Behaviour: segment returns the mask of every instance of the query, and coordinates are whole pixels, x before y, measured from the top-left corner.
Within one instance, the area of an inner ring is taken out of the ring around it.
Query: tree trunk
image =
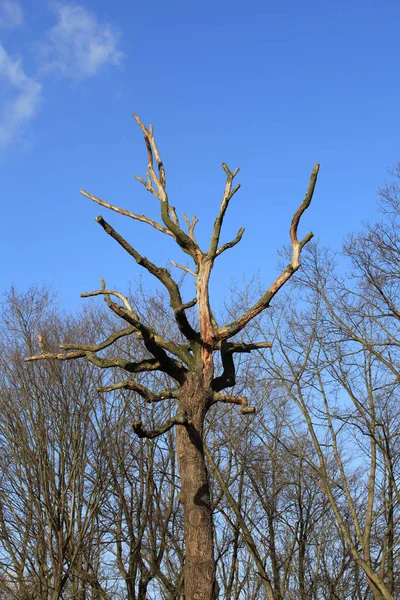
[[[177,450],[181,487],[180,499],[184,509],[184,532],[186,553],[185,560],[185,573],[184,582],[185,600],[215,600],[218,596],[215,573],[215,562],[213,548],[213,527],[209,485],[202,439],[204,420],[208,404],[208,394],[192,380],[188,385],[181,399],[181,408],[185,410],[192,424],[177,427]]]

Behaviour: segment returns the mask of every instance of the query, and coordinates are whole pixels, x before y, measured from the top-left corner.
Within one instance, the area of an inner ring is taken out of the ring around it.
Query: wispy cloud
[[[0,147],[3,147],[17,140],[23,127],[35,116],[39,106],[41,95],[41,84],[25,74],[20,59],[15,59],[8,55],[4,48],[0,44],[0,81],[2,90],[7,91],[7,97],[2,103],[2,107],[0,111]]]
[[[42,84],[38,79],[42,80],[43,74],[60,75],[76,80],[82,80],[95,75],[106,65],[120,65],[124,54],[118,48],[119,34],[111,25],[99,22],[96,17],[80,5],[57,2],[51,6],[56,18],[56,24],[45,35],[45,41],[39,44],[41,61],[40,73],[35,78],[28,76],[24,70],[21,59],[10,56],[0,43],[0,85],[1,93],[0,116],[0,149],[14,142],[19,141],[24,127],[37,115],[42,95]],[[16,27],[22,23],[23,15],[20,5],[16,0],[0,0],[0,27]]]
[[[19,4],[16,0],[0,0],[0,27],[6,28],[10,28],[18,26],[22,24],[23,16],[22,10]]]
[[[78,4],[71,4],[57,3],[52,5],[58,22],[47,34],[47,41],[41,46],[42,72],[47,73],[51,72],[77,80],[87,78],[97,74],[100,69],[108,64],[119,65],[124,55],[118,48],[119,34],[111,25],[100,23],[95,16]]]

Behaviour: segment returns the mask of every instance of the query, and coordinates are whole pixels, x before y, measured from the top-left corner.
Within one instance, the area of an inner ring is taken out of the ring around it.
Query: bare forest
[[[318,164],[305,179],[305,198],[293,198],[293,216],[275,280],[266,284],[255,278],[247,288],[232,290],[224,307],[215,307],[208,288],[213,266],[223,252],[239,252],[243,229],[229,242],[220,243],[222,224],[231,199],[239,192],[238,173],[222,163],[225,182],[207,250],[201,249],[195,236],[196,217],[180,216],[185,207],[174,207],[168,198],[166,170],[152,130],[135,117],[143,136],[147,175],[136,177],[160,207],[159,222],[83,192],[91,201],[171,237],[184,253],[180,268],[185,280],[182,287],[169,268],[155,265],[100,216],[96,220],[106,234],[104,244],[117,244],[130,255],[137,272],[144,268],[160,283],[159,293],[151,294],[133,281],[123,290],[109,289],[103,279],[98,290],[83,293],[83,311],[73,316],[58,309],[56,296],[46,287],[7,291],[2,303],[0,342],[0,600],[393,600],[400,597],[400,406],[399,399],[400,167],[394,169],[390,181],[379,193],[381,222],[361,225],[337,253],[314,241],[307,231],[307,215],[316,200]],[[194,281],[194,297],[185,297],[189,281]]]

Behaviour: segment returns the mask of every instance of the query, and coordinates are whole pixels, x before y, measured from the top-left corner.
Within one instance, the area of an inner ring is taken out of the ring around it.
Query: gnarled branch
[[[214,392],[213,397],[213,403],[221,402],[223,403],[236,404],[241,406],[241,414],[255,414],[255,408],[248,405],[247,401],[247,397],[240,397],[222,394],[218,393],[219,392]]]
[[[189,421],[186,415],[177,414],[176,416],[172,418],[167,420],[164,424],[157,428],[153,430],[147,430],[143,428],[142,421],[133,421],[132,426],[133,430],[139,438],[153,439],[165,433],[171,429],[176,425],[182,425],[189,424]]]
[[[192,356],[188,351],[187,347],[168,340],[160,336],[151,328],[139,321],[137,315],[126,308],[112,301],[107,290],[104,289],[105,285],[104,281],[102,280],[103,289],[98,291],[99,293],[103,294],[108,306],[116,315],[132,325],[137,331],[146,348],[155,358],[160,364],[160,370],[166,373],[181,383],[183,383],[186,374],[186,370],[182,363],[169,356],[166,352],[169,352],[180,358],[189,365],[192,361]],[[97,292],[89,292],[87,295],[97,295]]]
[[[83,297],[87,297],[99,295],[103,295],[106,302],[110,309],[121,318],[130,323],[135,331],[135,333],[145,344],[147,349],[155,356],[157,348],[152,345],[152,351],[146,343],[147,340],[165,350],[177,356],[187,363],[191,362],[191,357],[185,346],[176,343],[168,340],[159,335],[149,327],[145,325],[139,320],[139,316],[130,308],[126,308],[131,305],[123,295],[115,291],[107,290],[103,279],[101,279],[102,289],[80,295]],[[111,301],[110,295],[114,295],[125,300],[123,307]]]
[[[94,352],[83,350],[61,353],[55,353],[43,352],[40,354],[25,358],[25,362],[39,361],[44,360],[55,360],[62,361],[73,360],[79,358],[85,358],[94,365],[100,368],[119,368],[135,374],[160,370],[161,372],[163,370],[160,362],[154,358],[145,359],[138,362],[129,361],[120,357],[104,358],[97,356]]]
[[[250,343],[241,342],[241,341],[232,343],[225,340],[220,341],[220,349],[223,372],[220,376],[214,378],[212,384],[212,388],[216,393],[227,387],[233,387],[236,382],[236,371],[233,356],[234,353],[248,353],[254,350],[269,348],[272,346],[271,342],[266,341]]]
[[[95,219],[110,236],[118,242],[125,250],[130,255],[134,258],[136,262],[154,276],[164,285],[168,292],[170,297],[170,304],[172,309],[178,314],[177,323],[182,334],[189,340],[196,339],[197,335],[189,323],[184,312],[180,309],[183,305],[181,294],[178,286],[171,276],[167,269],[158,267],[148,259],[135,250],[117,231],[100,216]]]
[[[173,398],[178,398],[179,394],[179,388],[173,389],[167,389],[155,394],[145,386],[133,380],[125,380],[111,385],[98,388],[98,392],[109,392],[121,389],[125,389],[137,392],[141,396],[149,403],[154,403]]]
[[[137,374],[145,372],[159,371],[163,371],[162,365],[157,359],[153,358],[144,359],[137,362],[130,361],[119,357],[103,358],[98,356],[94,353],[86,353],[87,360],[100,368],[119,368],[133,374]]]

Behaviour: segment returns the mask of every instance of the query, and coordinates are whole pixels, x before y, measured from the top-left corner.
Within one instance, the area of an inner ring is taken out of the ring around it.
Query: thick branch
[[[87,352],[83,351],[72,351],[74,352],[59,353],[55,353],[45,352],[38,355],[35,355],[25,358],[24,361],[27,362],[43,360],[58,360],[62,361],[71,360],[78,358],[85,357]]]
[[[100,368],[119,368],[131,373],[137,374],[139,373],[155,371],[164,371],[161,364],[156,358],[143,359],[142,361],[136,362],[129,361],[120,357],[104,358],[100,357],[93,353],[87,353],[86,356],[89,362]]]
[[[214,391],[213,398],[213,403],[221,402],[223,403],[236,404],[241,406],[241,414],[255,414],[255,408],[248,405],[246,397],[239,397],[228,395],[222,394]]]
[[[238,342],[230,343],[223,339],[220,344],[220,350],[223,369],[223,373],[212,381],[212,388],[216,393],[228,387],[233,387],[236,382],[236,372],[233,357],[233,353],[250,353],[252,350],[268,348],[272,346],[271,342],[265,341],[252,343]]]
[[[103,295],[106,302],[110,309],[116,314],[131,324],[135,333],[141,340],[145,342],[146,334],[154,339],[155,344],[177,356],[187,363],[191,361],[191,357],[186,347],[168,340],[157,334],[149,327],[145,325],[141,322],[137,313],[132,310],[128,301],[123,295],[115,291],[107,290],[103,279],[101,279],[102,289],[81,294],[82,297],[89,297],[99,295]],[[125,300],[124,304],[125,308],[111,301],[110,296],[113,295]],[[150,351],[154,354],[153,350],[148,350]]]
[[[82,350],[78,351],[61,353],[50,353],[44,352],[41,354],[25,358],[25,362],[28,362],[44,360],[56,360],[60,361],[73,360],[79,358],[85,358],[94,365],[103,368],[120,368],[128,372],[137,374],[138,373],[154,371],[158,370],[162,371],[163,370],[160,362],[153,358],[147,359],[137,362],[132,362],[119,357],[109,358],[103,358],[98,356],[94,353]]]
[[[114,391],[120,389],[125,389],[137,392],[141,396],[149,403],[153,403],[165,400],[165,399],[178,398],[178,389],[166,389],[156,394],[152,393],[148,388],[133,380],[126,380],[111,385],[98,388],[98,392],[107,392]]]
[[[234,353],[248,353],[254,350],[261,349],[272,348],[272,343],[268,341],[263,341],[259,342],[249,343],[241,342],[227,343],[226,346],[227,351]]]
[[[171,419],[168,419],[163,425],[159,427],[154,430],[145,430],[141,421],[136,421],[132,423],[132,427],[134,432],[140,438],[154,439],[154,438],[158,437],[169,430],[176,425],[181,425],[188,424],[189,422],[186,416],[177,415]]]
[[[236,404],[241,406],[246,405],[247,405],[247,398],[245,397],[240,397],[223,394],[214,391],[213,396],[213,403],[221,402],[223,403]]]
[[[221,343],[220,354],[221,352],[221,358],[223,369],[223,373],[219,376],[214,378],[212,382],[212,388],[216,393],[227,387],[233,387],[236,382],[236,372],[232,354],[233,354],[229,347],[229,343],[224,340]]]
[[[197,334],[190,325],[184,312],[181,308],[183,304],[179,287],[173,279],[167,269],[158,267],[145,257],[141,255],[109,224],[100,216],[95,219],[103,228],[106,232],[122,246],[126,252],[132,256],[139,265],[143,267],[160,281],[166,288],[170,297],[170,305],[177,317],[177,324],[181,332],[187,339],[192,340],[197,339]]]
[[[298,227],[301,217],[311,202],[319,170],[318,162],[313,169],[305,198],[292,219],[290,230],[290,234],[292,245],[292,256],[290,262],[287,266],[259,300],[249,309],[234,321],[228,325],[219,329],[217,336],[220,340],[226,339],[235,335],[239,332],[255,317],[268,307],[272,299],[283,286],[300,267],[300,254],[303,247],[314,237],[311,231],[299,242],[297,239],[297,233]]]
[[[161,232],[171,236],[173,235],[168,229],[157,222],[148,217],[144,215],[139,215],[127,210],[111,204],[93,195],[82,189],[81,188],[80,193],[91,200],[104,207],[114,211],[122,215],[127,216],[135,220],[146,223],[150,225],[157,230]]]
[[[185,310],[191,308],[196,305],[197,301],[197,298],[193,298],[192,300],[188,302],[183,304],[177,309],[178,311]]]
[[[44,351],[40,354],[25,358],[25,362],[39,361],[44,360],[55,360],[62,361],[73,360],[79,358],[85,358],[94,365],[101,368],[120,368],[128,372],[137,374],[138,373],[154,371],[158,370],[163,371],[162,365],[157,359],[153,358],[145,359],[138,362],[133,362],[119,357],[107,358],[103,358],[96,355],[95,351],[92,351],[93,346],[88,346],[84,349],[80,349],[75,351],[59,353],[55,352],[53,353]]]

